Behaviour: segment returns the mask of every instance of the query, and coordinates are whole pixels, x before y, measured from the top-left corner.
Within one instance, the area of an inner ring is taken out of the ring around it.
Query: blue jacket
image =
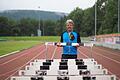
[[[81,41],[79,33],[75,32],[74,31],[69,33],[66,31],[62,33],[61,38],[61,42],[64,43],[81,43]],[[66,45],[68,46],[63,46],[63,54],[67,54],[76,55],[77,53],[77,48],[74,46],[70,46]]]

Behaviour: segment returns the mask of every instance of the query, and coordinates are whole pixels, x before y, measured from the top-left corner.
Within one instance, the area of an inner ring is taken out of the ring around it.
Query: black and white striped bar
[[[13,80],[116,80],[116,77],[113,75],[96,75],[86,76],[82,75],[80,76],[15,76],[10,79]]]
[[[47,42],[45,43],[46,47],[48,45],[54,46],[58,44],[61,46],[82,46],[93,47],[95,45],[92,43],[61,43],[51,42]]]

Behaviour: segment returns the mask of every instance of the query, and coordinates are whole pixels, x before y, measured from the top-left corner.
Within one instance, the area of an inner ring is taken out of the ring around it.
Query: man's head
[[[66,28],[68,32],[74,31],[73,30],[74,24],[73,20],[69,19],[66,21]]]

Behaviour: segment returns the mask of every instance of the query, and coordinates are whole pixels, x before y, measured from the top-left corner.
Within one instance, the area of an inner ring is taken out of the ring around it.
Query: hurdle
[[[67,44],[69,43],[60,43],[60,45],[64,46],[68,45],[73,46],[79,45],[82,46],[86,46],[91,48],[91,58],[85,58],[81,59],[83,58],[77,59],[57,59],[49,60],[47,54],[48,56],[48,47],[51,46],[56,46],[57,43],[53,42],[46,42],[45,44],[46,48],[45,57],[47,59],[35,59],[34,61],[30,62],[30,64],[25,67],[25,70],[21,70],[17,73],[19,73],[18,76],[13,76],[9,79],[14,80],[116,80],[116,76],[114,75],[112,75],[108,74],[108,70],[103,68],[102,65],[97,63],[98,62],[94,60],[92,56],[92,47],[95,45],[91,43],[90,44],[88,43],[81,44],[75,43]]]

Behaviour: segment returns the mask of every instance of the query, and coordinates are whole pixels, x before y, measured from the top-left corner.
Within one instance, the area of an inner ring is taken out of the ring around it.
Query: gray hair
[[[74,24],[73,20],[69,19],[66,21],[66,24],[71,23],[74,25]]]

